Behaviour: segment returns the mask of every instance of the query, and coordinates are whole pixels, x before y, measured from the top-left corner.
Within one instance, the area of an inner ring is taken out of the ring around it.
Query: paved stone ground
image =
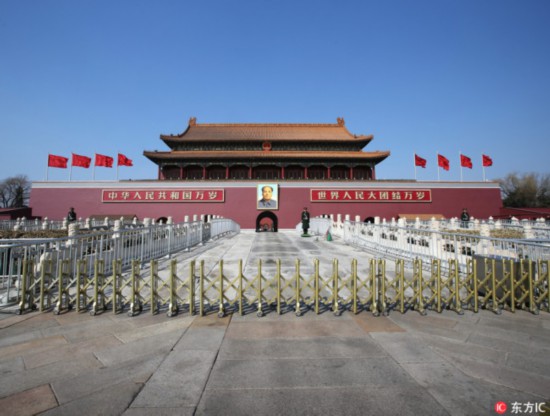
[[[496,402],[503,401],[509,406],[506,414],[514,414],[513,402],[524,412],[528,403],[550,402],[550,314],[543,312],[537,316],[524,311],[506,312],[499,316],[484,310],[476,314],[467,311],[461,316],[447,310],[440,314],[430,311],[426,317],[411,311],[404,314],[393,312],[387,317],[375,317],[365,311],[356,315],[346,312],[339,318],[328,312],[316,316],[311,310],[298,318],[291,311],[278,316],[272,311],[259,319],[255,313],[218,318],[214,312],[202,317],[183,314],[169,318],[163,313],[154,316],[145,312],[135,317],[107,312],[93,317],[86,313],[67,312],[60,315],[34,312],[19,316],[0,312],[0,415],[272,415],[308,415],[331,414],[356,415],[492,415]],[[236,271],[236,259],[244,259],[245,273],[255,273],[258,259],[263,259],[265,274],[274,273],[275,259],[282,259],[284,273],[293,273],[295,259],[300,257],[304,272],[311,272],[312,258],[320,258],[322,273],[330,273],[332,258],[337,258],[343,271],[349,270],[352,258],[358,258],[360,271],[368,266],[368,255],[335,241],[329,242],[314,238],[302,238],[294,231],[261,234],[245,231],[235,237],[213,242],[177,257],[181,264],[191,258],[203,259],[209,271],[215,272],[217,260],[224,258],[229,273]]]

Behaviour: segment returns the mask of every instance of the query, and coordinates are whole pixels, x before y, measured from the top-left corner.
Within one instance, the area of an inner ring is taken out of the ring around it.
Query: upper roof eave
[[[335,159],[364,160],[375,160],[382,161],[390,155],[389,151],[358,152],[338,151],[333,152],[311,151],[173,151],[169,152],[145,151],[142,153],[151,160],[156,162],[167,161],[213,159],[221,160],[226,159],[241,159],[245,160],[256,159],[322,159],[326,160]]]
[[[161,135],[160,137],[168,146],[171,144],[177,145],[183,142],[209,142],[213,143],[218,142],[222,142],[226,143],[229,141],[240,142],[238,141],[247,142],[261,142],[265,141],[276,142],[295,142],[298,140],[305,140],[302,138],[248,138],[250,139],[243,138],[237,139],[217,138],[181,138],[184,136],[173,136]],[[371,142],[375,136],[372,135],[362,135],[349,138],[347,141],[355,143],[362,143],[365,145]],[[306,140],[322,142],[334,142],[336,143],[344,141],[342,139],[322,138],[311,138]]]
[[[176,135],[167,135],[161,134],[160,137],[167,145],[187,142],[248,141],[289,141],[304,140],[309,141],[362,142],[366,144],[373,139],[373,135],[354,135],[348,131],[342,118],[338,118],[337,123],[319,123],[315,124],[297,123],[221,123],[208,123],[200,124],[196,123],[196,118],[191,118],[188,127],[183,133]]]

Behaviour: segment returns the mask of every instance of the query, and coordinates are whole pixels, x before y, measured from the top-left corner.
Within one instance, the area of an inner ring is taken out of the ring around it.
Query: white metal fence
[[[54,239],[30,240],[0,240],[0,308],[18,300],[23,261],[30,260],[33,264],[35,276],[39,274],[42,260],[51,260],[55,270],[49,272],[55,275],[61,261],[69,260],[72,275],[76,274],[78,260],[85,260],[89,268],[88,273],[92,274],[95,260],[102,259],[105,265],[105,273],[110,273],[113,261],[121,260],[123,269],[130,268],[132,260],[138,259],[142,263],[154,259],[164,257],[179,251],[185,250],[209,240],[240,231],[240,226],[230,219],[214,219],[207,223],[200,221],[135,228],[96,232],[90,234]]]

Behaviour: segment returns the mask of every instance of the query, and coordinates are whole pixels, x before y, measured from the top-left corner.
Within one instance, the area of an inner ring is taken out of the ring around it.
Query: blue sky
[[[417,153],[429,161],[426,169],[417,168],[417,180],[437,180],[436,152],[451,160],[451,171],[440,171],[440,180],[460,180],[459,151],[472,158],[475,168],[462,170],[463,180],[482,180],[481,153],[491,156],[495,164],[485,171],[487,179],[500,178],[511,172],[549,173],[550,141],[550,0],[458,0],[318,1],[49,0],[0,0],[0,179],[23,173],[33,180],[45,179],[48,154],[116,155],[119,151],[134,160],[134,168],[119,168],[119,179],[156,179],[156,166],[142,155],[143,150],[168,150],[158,135],[182,133],[193,116],[200,123],[246,122],[331,123],[343,116],[351,133],[375,135],[367,150],[391,150],[391,156],[376,168],[380,179],[414,179],[413,153]],[[92,169],[73,168],[72,180],[92,180]],[[116,169],[95,168],[95,179],[116,179]],[[69,169],[49,169],[49,180],[68,180]]]

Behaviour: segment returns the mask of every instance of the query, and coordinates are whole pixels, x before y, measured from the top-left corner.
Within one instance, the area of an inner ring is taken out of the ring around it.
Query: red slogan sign
[[[117,203],[130,202],[135,203],[142,202],[146,203],[153,202],[169,202],[173,203],[190,202],[224,202],[224,189],[218,189],[195,190],[187,189],[160,189],[141,190],[129,189],[105,190],[102,190],[102,202],[107,203]]]
[[[317,189],[311,189],[311,202],[402,202],[432,202],[431,190],[417,189],[398,190],[394,189],[384,190],[359,190]]]

